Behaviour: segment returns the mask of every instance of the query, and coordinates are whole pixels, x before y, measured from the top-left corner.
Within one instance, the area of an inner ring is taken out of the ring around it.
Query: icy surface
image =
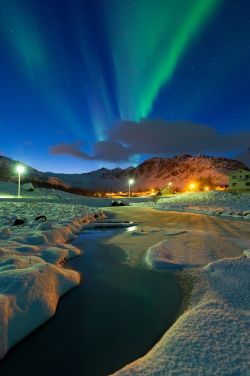
[[[183,375],[187,376],[200,375],[208,376],[215,375],[221,376],[230,375],[248,375],[250,367],[249,347],[250,343],[249,335],[250,321],[250,283],[249,279],[250,267],[250,260],[245,257],[233,259],[225,259],[208,264],[201,272],[192,295],[190,306],[179,318],[151,351],[141,358],[115,373],[116,376],[122,376],[139,375],[143,376],[162,375]]]
[[[81,198],[75,197],[71,201],[67,200],[67,195],[58,202],[56,195],[54,201],[50,199],[56,193],[47,190],[49,199],[44,198],[40,201],[41,196],[31,200],[14,200],[10,198],[0,201],[0,358],[5,356],[8,349],[51,317],[55,312],[59,298],[66,292],[80,283],[80,276],[77,272],[63,268],[63,264],[66,260],[79,254],[79,249],[67,243],[75,238],[84,225],[98,216],[102,218],[102,212],[85,206],[81,204]],[[12,225],[17,218],[25,220],[24,224],[16,226]],[[46,216],[46,221],[42,218],[36,221],[36,216]]]

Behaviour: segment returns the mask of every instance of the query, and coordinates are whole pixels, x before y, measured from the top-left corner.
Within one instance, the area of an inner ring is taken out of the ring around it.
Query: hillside
[[[165,186],[168,182],[172,183],[174,187],[181,189],[187,185],[191,181],[199,180],[201,178],[211,178],[214,185],[228,184],[228,174],[232,171],[242,168],[247,168],[244,164],[238,161],[225,158],[217,158],[201,155],[195,156],[195,157],[188,155],[183,155],[170,158],[153,158],[144,162],[134,170],[134,175],[137,182],[137,186],[145,188],[157,187],[159,188]]]
[[[70,186],[58,178],[54,176],[50,176],[47,174],[39,171],[23,163],[4,156],[0,156],[0,180],[10,182],[17,182],[17,177],[16,166],[20,163],[25,166],[25,172],[22,177],[22,183],[28,182],[32,182],[36,186],[45,187],[49,187],[66,190]]]
[[[131,167],[124,169],[117,168],[110,170],[103,168],[89,173],[77,174],[57,174],[49,173],[49,175],[57,177],[74,187],[87,189],[95,191],[98,190],[105,191],[122,190],[126,191],[128,184],[128,178],[132,176],[135,180],[134,189],[141,190],[153,188],[161,188],[171,181],[175,187],[181,189],[191,180],[210,177],[215,185],[228,183],[228,174],[232,171],[242,168],[247,168],[244,164],[238,161],[225,158],[216,158],[202,155],[194,157],[189,155],[182,155],[170,158],[153,158],[145,161],[135,168]]]

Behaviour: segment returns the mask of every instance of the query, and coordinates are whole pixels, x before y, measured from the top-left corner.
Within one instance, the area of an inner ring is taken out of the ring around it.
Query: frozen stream
[[[4,376],[34,376],[47,375],[97,376],[107,375],[119,369],[126,364],[145,354],[161,337],[176,317],[180,301],[180,288],[173,274],[155,272],[140,268],[132,268],[125,264],[126,259],[122,250],[116,247],[104,244],[106,240],[118,232],[127,230],[108,229],[106,230],[89,230],[78,237],[74,244],[85,252],[81,256],[70,260],[67,266],[79,271],[83,276],[82,284],[61,299],[55,317],[48,322],[13,348],[0,364],[0,374]]]

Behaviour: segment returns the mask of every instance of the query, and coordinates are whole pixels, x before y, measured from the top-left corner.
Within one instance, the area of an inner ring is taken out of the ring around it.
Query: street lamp
[[[20,198],[20,188],[21,178],[21,174],[24,173],[25,169],[26,168],[22,165],[17,165],[16,170],[18,174],[18,198]]]
[[[134,184],[134,179],[130,178],[128,181],[129,191],[129,196],[130,198],[131,185]]]

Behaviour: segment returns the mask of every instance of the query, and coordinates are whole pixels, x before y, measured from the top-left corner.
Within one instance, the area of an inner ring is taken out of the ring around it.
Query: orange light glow
[[[205,188],[204,186],[204,191],[209,191],[210,189],[210,187],[206,186]]]
[[[192,190],[194,190],[196,188],[196,184],[194,183],[190,183],[189,185],[189,189]]]

